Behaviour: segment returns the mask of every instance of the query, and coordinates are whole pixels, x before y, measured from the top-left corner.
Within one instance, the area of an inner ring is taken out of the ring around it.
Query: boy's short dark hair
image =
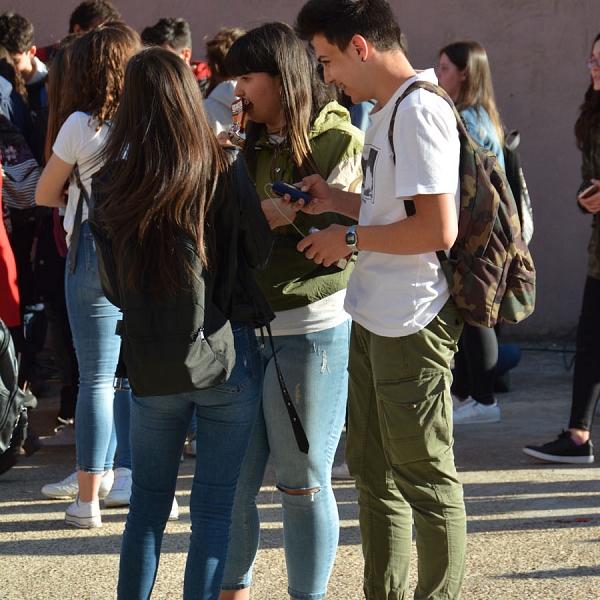
[[[28,51],[34,43],[34,29],[33,25],[28,19],[17,13],[13,12],[7,12],[0,15],[0,42],[11,54],[24,53]]]
[[[108,0],[86,0],[77,6],[70,16],[69,29],[69,33],[73,33],[76,24],[84,31],[90,31],[97,21],[105,22],[112,21],[120,21],[122,17],[120,13],[114,4]]]
[[[372,43],[377,50],[384,51],[397,48],[404,49],[401,42],[402,34],[394,13],[387,0],[309,0],[301,9],[296,19],[295,28],[297,35],[304,40],[310,40],[317,34],[323,35],[329,43],[335,45],[342,51],[346,49],[354,35],[360,35]]]
[[[141,36],[142,41],[145,45],[162,46],[167,46],[179,53],[186,48],[192,49],[192,42],[190,26],[186,20],[181,18],[162,17],[155,25],[147,27],[142,31]]]

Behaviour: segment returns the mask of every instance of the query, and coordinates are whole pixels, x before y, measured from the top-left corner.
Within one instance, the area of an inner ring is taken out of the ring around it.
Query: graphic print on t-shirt
[[[363,157],[362,161],[363,177],[363,186],[361,199],[363,203],[369,203],[373,204],[374,200],[374,187],[375,183],[373,175],[379,151],[376,147],[371,146],[367,159]]]

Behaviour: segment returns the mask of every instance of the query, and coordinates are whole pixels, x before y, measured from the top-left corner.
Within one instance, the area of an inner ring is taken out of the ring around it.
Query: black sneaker
[[[539,446],[526,446],[521,450],[526,454],[533,457],[550,462],[578,464],[589,464],[594,462],[593,445],[591,440],[581,445],[577,445],[572,439],[569,431],[563,430],[556,440]]]

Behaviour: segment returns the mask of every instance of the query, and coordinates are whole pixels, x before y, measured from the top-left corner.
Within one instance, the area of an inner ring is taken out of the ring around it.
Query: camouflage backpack
[[[421,88],[441,96],[450,104],[456,117],[460,140],[460,207],[458,221],[458,236],[447,257],[441,250],[437,254],[448,281],[450,293],[465,320],[472,325],[490,327],[499,322],[517,323],[533,313],[535,302],[535,271],[530,252],[521,235],[520,221],[515,201],[504,172],[498,164],[495,156],[480,145],[469,135],[451,99],[442,88],[426,81],[413,82],[396,102],[388,133],[395,163],[393,134],[396,112],[401,101],[414,90]],[[406,204],[407,215],[415,214],[414,204],[410,200]]]

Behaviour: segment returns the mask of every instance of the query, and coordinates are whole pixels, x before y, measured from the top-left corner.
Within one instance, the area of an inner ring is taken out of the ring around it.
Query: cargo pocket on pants
[[[447,384],[443,371],[423,371],[418,379],[395,381],[381,381],[377,386],[377,393],[380,401],[381,431],[386,440],[383,445],[388,449],[389,460],[392,465],[400,465],[441,457],[450,447],[452,442],[451,415],[446,411],[451,410],[451,403],[444,400]]]

